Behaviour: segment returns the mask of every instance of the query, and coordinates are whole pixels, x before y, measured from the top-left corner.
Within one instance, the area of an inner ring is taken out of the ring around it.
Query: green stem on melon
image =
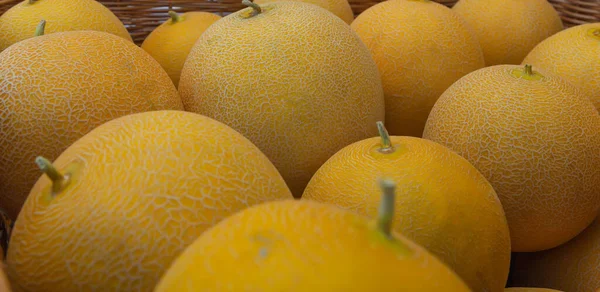
[[[383,123],[384,122],[379,121],[375,124],[377,124],[378,131],[381,138],[382,147],[379,150],[379,152],[384,153],[391,153],[395,151],[395,149],[392,144],[391,141],[389,134]]]
[[[378,211],[377,220],[377,227],[386,237],[391,237],[391,228],[394,214],[395,196],[396,183],[393,181],[388,179],[384,179],[380,181],[380,186],[382,190],[382,196],[380,204]]]
[[[31,5],[36,3],[38,0],[29,0],[28,3],[29,4]]]
[[[172,23],[176,23],[180,21],[181,19],[181,17],[174,11],[168,11],[168,13],[171,19]]]
[[[596,29],[593,33],[594,36],[599,37],[600,37],[600,29]]]
[[[35,31],[34,36],[39,36],[44,35],[46,21],[45,20],[41,20],[39,24],[37,26]]]
[[[39,168],[49,177],[52,182],[52,189],[54,194],[59,192],[67,185],[69,181],[67,176],[65,176],[58,171],[52,164],[49,160],[41,156],[37,156],[35,161]]]
[[[247,0],[243,0],[242,3],[247,6],[252,8],[253,10],[252,14],[250,15],[251,17],[259,14],[262,13],[262,9],[258,4],[251,2],[253,1]]]
[[[525,66],[524,73],[529,76],[533,76],[534,74],[532,69],[532,65],[528,64],[525,64]]]

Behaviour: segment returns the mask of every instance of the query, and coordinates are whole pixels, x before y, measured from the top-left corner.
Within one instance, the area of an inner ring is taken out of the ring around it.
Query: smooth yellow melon
[[[303,2],[317,5],[331,12],[342,19],[348,24],[351,24],[354,19],[354,14],[352,8],[347,0],[287,0],[290,1],[299,1]],[[254,3],[259,4],[263,4],[277,1],[281,0],[255,0]]]
[[[255,205],[230,216],[208,230],[182,252],[163,276],[156,288],[155,292],[212,291],[241,291],[245,290],[260,291],[382,291],[470,291],[455,273],[424,248],[391,229],[394,210],[394,183],[386,180],[382,182],[384,193],[378,218],[373,220],[328,204],[302,200],[285,200]]]
[[[149,55],[133,43],[109,33],[97,31],[67,31],[39,36],[21,41],[0,53],[0,146],[0,204],[12,218],[16,217],[28,193],[39,176],[39,171],[33,161],[38,154],[52,160],[76,140],[95,127],[114,118],[128,114],[152,110],[169,109],[183,110],[183,105],[176,89],[164,69]]]
[[[579,87],[588,94],[597,109],[600,111],[600,22],[579,25],[566,29],[551,36],[543,41],[533,48],[525,58],[522,64],[530,64],[540,70],[547,71],[564,78],[575,85]]]
[[[366,47],[345,22],[319,6],[297,1],[268,3],[260,6],[245,0],[246,5],[254,6],[228,15],[212,25],[202,34],[190,53],[182,71],[179,91],[186,110],[212,117],[234,128],[255,143],[271,160],[283,176],[295,197],[300,197],[311,176],[333,154],[348,144],[377,134],[375,122],[384,119],[385,107],[381,80],[375,63]]]
[[[141,46],[148,53],[157,60],[169,75],[176,87],[178,86],[182,68],[192,47],[203,32],[213,23],[222,17],[213,13],[197,11],[186,12],[180,15],[173,11],[169,11],[170,19],[157,26],[145,39]]]
[[[530,66],[510,65],[496,65],[477,70],[457,81],[442,95],[434,107],[425,127],[424,138],[437,142],[448,147],[467,159],[485,176],[495,189],[503,205],[509,224],[513,252],[529,252],[553,248],[573,238],[592,222],[600,210],[600,116],[587,96],[558,76],[540,73]]]
[[[132,38],[125,26],[117,16],[100,2],[95,0],[24,0],[13,6],[0,16],[0,52],[4,50],[11,45],[22,40],[32,37],[36,27],[42,18],[48,22],[45,33],[50,34],[55,32],[79,30],[90,30],[107,32],[121,37],[132,42]]]
[[[563,291],[552,289],[544,288],[524,287],[509,287],[511,288],[507,288],[503,291],[508,292],[563,292]]]
[[[11,288],[10,282],[6,275],[5,270],[5,266],[2,262],[0,270],[0,292],[12,292],[13,290]]]
[[[572,240],[560,246],[550,250],[533,253],[514,253],[514,273],[511,280],[513,285],[526,286],[536,286],[553,288],[562,290],[566,292],[588,292],[596,291],[600,286],[600,216],[594,222],[579,235]]]
[[[351,25],[352,29],[356,32],[368,47],[380,70],[385,96],[386,117],[384,121],[390,134],[397,135],[421,137],[424,125],[431,109],[437,99],[447,87],[466,74],[484,66],[483,54],[473,32],[458,15],[444,5],[428,0],[391,0],[378,3],[361,13]]]
[[[489,182],[465,159],[443,146],[422,138],[403,136],[389,136],[382,123],[378,122],[381,137],[368,138],[345,147],[330,158],[314,175],[305,189],[302,199],[336,205],[369,217],[376,217],[380,190],[375,182],[382,175],[398,184],[398,197],[395,203],[394,229],[427,249],[451,267],[475,291],[503,291],[509,272],[511,249],[509,230],[501,203]]]
[[[502,64],[520,64],[527,54],[539,43],[550,36],[564,29],[562,21],[556,10],[548,0],[460,0],[451,8],[457,13],[473,28],[478,38],[484,53],[486,66],[490,66]]]
[[[46,159],[36,158],[37,162],[46,174],[39,179],[33,188],[15,224],[7,256],[8,273],[15,286],[28,291],[151,291],[174,259],[205,230],[236,211],[261,202],[293,198],[283,179],[266,156],[242,135],[223,124],[203,116],[183,111],[166,110],[140,113],[117,118],[98,127],[74,143],[58,157],[53,166]]]

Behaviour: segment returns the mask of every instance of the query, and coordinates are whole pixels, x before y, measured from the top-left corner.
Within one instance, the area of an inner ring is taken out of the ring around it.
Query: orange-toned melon
[[[358,292],[427,291],[470,291],[455,273],[424,248],[391,229],[394,211],[394,183],[389,181],[382,181],[384,193],[378,217],[373,220],[328,204],[302,200],[285,200],[259,204],[233,214],[208,230],[182,252],[164,275],[156,288],[155,292],[214,291],[240,291],[244,290],[265,291],[354,291]]]
[[[462,78],[450,87],[440,98],[435,105],[425,127],[424,138],[437,142],[448,147],[467,159],[485,176],[495,189],[503,205],[509,224],[513,252],[528,252],[549,249],[562,244],[573,238],[592,222],[600,210],[600,116],[588,97],[574,86],[555,75],[539,72],[530,66],[512,65],[495,65],[478,70]]]
[[[303,2],[317,5],[331,12],[342,19],[348,24],[351,24],[354,19],[354,14],[352,8],[347,0],[290,0],[293,1],[299,1]],[[280,0],[255,0],[254,3],[259,4],[263,4],[278,1]]]
[[[460,17],[446,6],[429,0],[391,0],[378,3],[363,11],[350,26],[368,47],[380,71],[385,95],[386,116],[385,123],[390,134],[395,135],[421,137],[426,120],[431,109],[435,102],[447,87],[466,74],[484,66],[483,53],[473,32]]]
[[[562,290],[566,292],[582,292],[595,291],[600,288],[600,216],[593,223],[580,234],[569,242],[550,250],[533,253],[514,253],[514,271],[511,277],[511,284],[514,286],[533,286],[546,287]]]
[[[486,66],[505,64],[520,64],[527,54],[539,43],[550,36],[564,29],[562,21],[556,10],[548,0],[460,0],[451,9],[460,15],[474,30],[483,50]]]
[[[558,75],[572,83],[588,94],[597,109],[600,111],[600,22],[579,25],[566,29],[551,36],[540,43],[530,51],[523,61],[523,64],[530,64],[539,69]]]
[[[23,0],[0,15],[0,52],[4,50],[11,45],[22,40],[32,37],[36,27],[42,18],[48,22],[45,33],[50,34],[55,32],[79,30],[90,30],[107,32],[121,37],[132,42],[132,38],[125,26],[117,16],[100,2],[95,0]]]
[[[382,123],[378,122],[381,137],[368,138],[344,147],[334,155],[315,173],[303,193],[302,200],[309,200],[336,205],[368,217],[376,217],[380,193],[376,181],[378,177],[384,176],[398,184],[398,197],[395,202],[394,229],[427,249],[451,267],[475,291],[503,292],[509,272],[511,249],[509,230],[502,206],[492,186],[467,160],[440,144],[421,138],[405,136],[389,136]]]
[[[223,124],[203,116],[183,111],[166,110],[133,114],[118,118],[101,125],[74,143],[59,156],[53,164],[42,158],[35,160],[46,173],[37,181],[15,223],[7,256],[8,273],[15,286],[28,291],[151,291],[174,259],[205,230],[236,211],[261,202],[293,198],[283,179],[266,156],[242,135]]]
[[[12,218],[16,217],[28,193],[39,176],[39,171],[33,161],[38,154],[52,160],[76,140],[95,127],[114,118],[128,114],[152,110],[169,109],[184,110],[177,90],[160,64],[135,44],[113,34],[97,31],[68,31],[43,35],[21,41],[0,53],[0,146],[0,204]]]
[[[157,26],[145,39],[141,45],[142,48],[158,61],[168,74],[177,88],[182,68],[192,47],[203,32],[213,23],[222,17],[214,13],[199,11],[192,11],[184,13],[180,15],[173,11],[169,11],[170,19]]]
[[[508,292],[563,292],[563,291],[552,289],[545,288],[525,287],[509,287],[511,288],[507,288],[503,291]]]
[[[385,110],[383,91],[378,70],[367,48],[345,22],[325,9],[315,5],[297,1],[282,1],[258,5],[245,0],[246,5],[252,6],[228,15],[211,25],[200,37],[190,53],[182,71],[179,87],[179,91],[186,110],[212,117],[234,128],[255,143],[270,159],[282,174],[295,197],[300,197],[311,176],[334,153],[348,144],[377,134],[375,122],[384,118]]]

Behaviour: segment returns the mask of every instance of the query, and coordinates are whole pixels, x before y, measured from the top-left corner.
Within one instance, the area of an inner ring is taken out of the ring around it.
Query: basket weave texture
[[[147,35],[158,25],[168,19],[168,11],[172,10],[179,13],[190,11],[203,11],[215,13],[223,16],[246,7],[238,0],[139,0],[115,0],[109,1],[97,0],[113,11],[125,25],[137,44],[141,44]],[[600,22],[600,0],[547,0],[556,8],[566,27],[593,22]],[[348,0],[355,15],[384,0]],[[0,0],[0,14],[4,13],[8,8],[24,0]],[[457,0],[434,0],[451,8]]]

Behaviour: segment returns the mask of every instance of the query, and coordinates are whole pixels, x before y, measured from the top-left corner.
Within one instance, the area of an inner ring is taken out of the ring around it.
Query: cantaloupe
[[[389,136],[382,123],[378,122],[381,136],[361,140],[345,147],[330,158],[313,176],[303,194],[302,199],[332,204],[369,217],[376,217],[379,198],[379,188],[376,184],[377,177],[384,176],[398,184],[398,197],[395,202],[394,229],[427,249],[451,267],[475,291],[503,291],[509,272],[511,249],[509,230],[502,206],[492,186],[468,161],[440,144],[421,138],[405,136]]]
[[[374,61],[365,45],[346,23],[325,9],[315,5],[297,1],[283,1],[258,5],[245,0],[246,5],[252,6],[228,15],[210,26],[200,37],[190,53],[182,71],[179,87],[179,91],[186,110],[212,117],[232,127],[247,137],[265,153],[279,170],[295,196],[300,197],[311,176],[334,153],[348,144],[377,134],[376,121],[384,119],[385,107],[381,79]]]
[[[600,210],[600,116],[588,97],[571,84],[559,77],[548,73],[542,74],[530,66],[512,65],[495,65],[475,71],[457,81],[440,98],[435,105],[425,127],[424,138],[437,142],[453,150],[471,162],[491,183],[502,202],[509,224],[513,252],[529,252],[549,249],[562,244],[573,238],[592,222]]]
[[[451,8],[454,12],[458,13],[474,30],[484,52],[486,66],[505,64],[520,64],[526,55],[539,43],[550,36],[564,29],[562,21],[556,10],[548,0],[460,0]]]
[[[217,291],[324,291],[386,292],[397,291],[470,291],[455,273],[425,249],[391,229],[394,212],[394,183],[387,180],[382,182],[384,191],[377,218],[372,220],[329,204],[300,200],[284,200],[259,204],[233,214],[208,230],[182,252],[164,275],[156,288],[156,292]]]
[[[600,286],[600,216],[594,222],[579,235],[572,240],[562,245],[550,250],[533,253],[514,253],[514,259],[513,274],[511,278],[511,284],[514,286],[535,286],[552,288],[562,290],[566,292],[579,292],[596,291]]]
[[[484,66],[483,53],[473,32],[459,16],[444,5],[428,0],[391,0],[377,3],[361,13],[351,25],[353,29],[367,46],[378,66],[381,75],[385,96],[386,115],[385,122],[388,132],[393,135],[421,137],[424,125],[431,109],[437,99],[447,87],[466,74]]]
[[[558,75],[572,83],[588,94],[597,109],[600,110],[600,22],[583,24],[568,28],[551,36],[540,43],[530,51],[523,61],[523,64],[530,64],[539,70],[546,71]]]
[[[113,34],[99,31],[68,31],[48,34],[27,39],[13,45],[0,53],[0,146],[0,204],[14,220],[17,215],[25,198],[39,176],[39,171],[33,161],[38,154],[52,160],[77,139],[95,127],[109,120],[127,114],[152,110],[169,109],[184,110],[177,91],[169,77],[159,63],[135,44]],[[52,24],[47,20],[46,27]]]
[[[15,223],[7,257],[8,273],[15,286],[28,291],[151,291],[173,260],[205,230],[236,211],[261,202],[293,198],[283,179],[265,155],[245,137],[223,124],[203,116],[183,111],[162,110],[127,115],[104,123],[75,142],[59,156],[53,164],[39,157],[35,160],[45,173],[36,183]]]
[[[180,15],[173,11],[169,11],[170,18],[155,28],[145,39],[141,45],[142,48],[158,61],[168,74],[177,88],[179,81],[182,68],[192,47],[203,32],[213,23],[222,17],[214,13],[199,11],[192,11],[184,13]]]
[[[91,30],[107,32],[121,37],[132,42],[132,38],[125,26],[117,16],[100,2],[95,0],[23,0],[6,11],[0,16],[0,52],[4,50],[9,46],[22,40],[32,37],[36,27],[42,18],[48,22],[45,33],[50,34],[55,32],[79,30]]]
[[[348,24],[351,24],[354,19],[354,14],[352,8],[347,0],[290,0],[293,1],[299,1],[303,2],[317,5],[331,12],[342,19]],[[263,4],[277,1],[281,0],[255,0],[254,3],[259,4]]]

